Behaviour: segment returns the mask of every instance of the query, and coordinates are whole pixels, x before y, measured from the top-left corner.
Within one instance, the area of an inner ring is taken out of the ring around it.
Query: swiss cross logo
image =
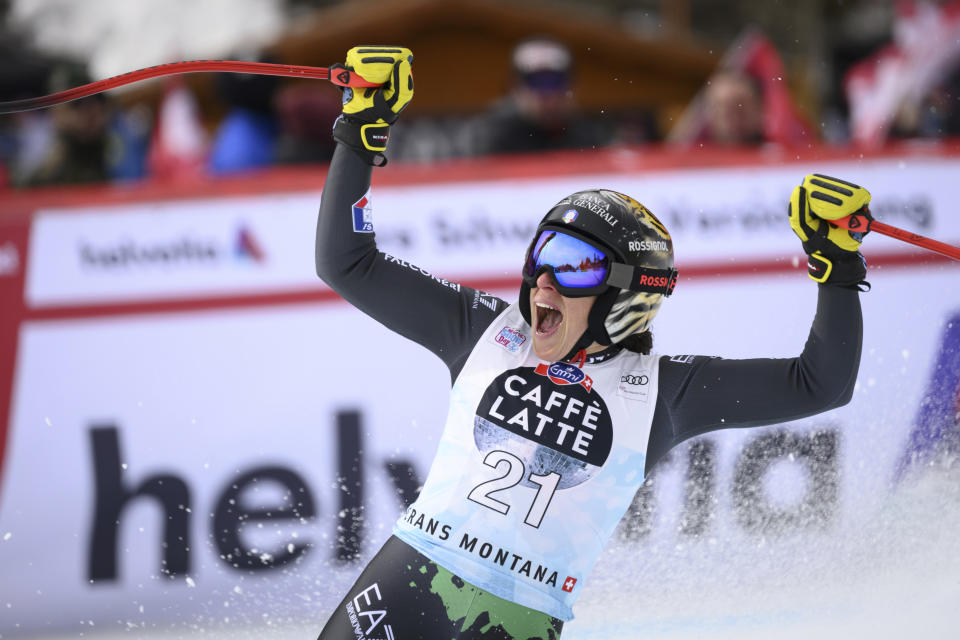
[[[566,592],[572,592],[577,582],[577,579],[572,577],[568,576],[564,582],[562,586],[562,590]]]

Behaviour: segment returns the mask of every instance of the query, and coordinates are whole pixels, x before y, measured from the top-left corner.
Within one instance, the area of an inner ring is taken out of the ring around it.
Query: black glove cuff
[[[387,159],[384,154],[389,138],[390,125],[383,123],[366,123],[342,114],[335,122],[333,129],[333,135],[334,139],[346,145],[356,152],[364,161],[373,166],[381,167],[386,165]]]
[[[869,286],[864,280],[866,273],[866,262],[861,253],[843,251],[826,255],[820,252],[808,255],[808,273],[812,279],[822,284],[829,284],[844,287],[858,287],[863,284]]]
[[[815,254],[809,254],[807,258],[808,275],[815,281],[819,283],[826,283],[832,274],[833,268],[833,262],[823,257],[819,252]]]

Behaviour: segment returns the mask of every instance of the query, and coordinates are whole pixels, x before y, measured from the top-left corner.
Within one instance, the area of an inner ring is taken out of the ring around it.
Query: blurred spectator
[[[731,44],[717,70],[691,103],[668,136],[668,142],[686,145],[696,144],[754,146],[766,143],[773,143],[791,146],[806,145],[816,141],[811,128],[800,115],[794,104],[786,85],[785,72],[781,58],[769,39],[758,31],[750,29]]]
[[[883,137],[896,138],[930,138],[935,139],[957,134],[956,125],[956,114],[952,102],[956,100],[955,87],[945,85],[932,88],[927,94],[912,100],[903,101],[893,116],[889,126],[889,132]],[[882,139],[879,135],[877,140],[867,142],[876,143]]]
[[[461,115],[446,116],[440,115],[432,115],[411,118],[399,121],[391,131],[390,148],[390,160],[396,160],[432,163],[441,160],[481,153],[480,145],[474,140],[484,134],[477,129],[486,130],[486,124],[481,125]]]
[[[144,178],[147,174],[147,157],[153,123],[153,115],[151,110],[143,104],[134,104],[130,108],[116,111],[111,122],[111,144],[108,150],[108,164],[111,178],[118,181],[129,181]]]
[[[5,125],[0,136],[0,152],[8,168],[8,180],[10,185],[18,186],[27,185],[30,177],[34,175],[45,161],[55,137],[51,114],[47,109],[10,114],[0,119],[0,124]]]
[[[476,123],[470,151],[475,154],[593,148],[610,144],[614,136],[614,128],[611,122],[588,117],[578,110],[572,90],[571,74],[573,61],[569,49],[561,43],[546,39],[522,41],[514,50],[512,60],[514,83],[512,90]]]
[[[57,105],[48,109],[16,113],[4,119],[12,124],[3,137],[3,156],[7,158],[10,183],[15,186],[43,186],[137,179],[145,176],[145,157],[151,119],[143,106],[137,106],[128,111],[119,108],[107,94],[98,94],[87,98]],[[88,83],[91,79],[80,66],[70,63],[63,63],[53,66],[44,92],[51,93]]]
[[[326,163],[330,161],[335,145],[331,132],[334,121],[341,113],[341,93],[331,87],[315,82],[301,82],[289,83],[280,89],[275,96],[275,106],[280,131],[275,150],[275,159],[278,164]]]
[[[25,186],[35,186],[100,182],[108,179],[108,127],[110,120],[110,106],[105,94],[98,94],[87,98],[51,107],[49,111],[52,135],[48,136],[42,129],[44,123],[41,117],[25,117],[20,121],[32,128],[23,130],[21,163],[17,170],[18,183]],[[91,82],[86,73],[79,66],[64,64],[53,69],[50,76],[48,93],[52,93]],[[44,145],[42,152],[37,145]]]
[[[53,130],[49,114],[43,110],[0,115],[0,171],[5,177],[0,182],[7,185],[23,183],[25,176],[31,173],[43,158],[53,136]],[[0,39],[0,100],[9,101],[33,97],[44,94],[47,88],[49,72],[55,60],[38,54],[21,39],[5,31]]]
[[[279,130],[274,112],[274,98],[279,82],[276,76],[249,74],[221,73],[216,76],[215,81],[219,94],[228,105],[228,112],[217,128],[214,137],[208,167],[211,174],[225,174],[266,167],[274,162],[274,148],[278,138]]]
[[[960,64],[951,75],[929,89],[919,102],[908,101],[904,103],[894,121],[891,136],[898,137],[943,138],[960,135]]]
[[[732,70],[724,70],[713,75],[705,91],[706,114],[705,138],[717,145],[757,145],[764,143],[763,100],[762,89],[752,77],[743,72]]]

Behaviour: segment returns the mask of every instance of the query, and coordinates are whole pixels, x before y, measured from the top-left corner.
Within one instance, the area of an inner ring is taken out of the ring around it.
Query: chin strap
[[[568,362],[577,357],[580,351],[585,349],[595,342],[606,347],[612,343],[604,327],[605,320],[620,290],[613,288],[608,288],[608,290],[600,294],[589,312],[587,328],[563,359]]]
[[[583,368],[586,362],[587,354],[585,349],[580,349],[572,358],[568,360],[571,363],[576,363],[579,368]]]
[[[594,304],[588,317],[588,327],[562,360],[570,363],[579,362],[581,369],[587,361],[598,362],[617,354],[623,348],[619,345],[612,343],[604,327],[604,321],[619,292],[612,289],[601,294]],[[601,351],[588,355],[585,350],[595,343],[604,347]]]
[[[592,344],[595,340],[591,337],[591,333],[588,328],[573,346],[569,352],[562,358],[562,361],[573,362],[581,357],[582,353],[584,360],[586,356],[586,348]]]
[[[608,360],[619,354],[625,348],[620,344],[613,344],[600,351],[592,353],[587,353],[585,349],[582,349],[569,358],[564,359],[570,363],[576,363],[581,368],[588,364],[597,364]]]

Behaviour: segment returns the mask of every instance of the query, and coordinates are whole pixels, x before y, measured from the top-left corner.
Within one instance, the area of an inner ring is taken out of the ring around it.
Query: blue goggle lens
[[[524,268],[525,276],[532,278],[544,267],[550,268],[559,286],[574,288],[589,288],[601,285],[605,282],[610,268],[610,258],[601,250],[582,240],[555,230],[544,230],[537,239]]]

